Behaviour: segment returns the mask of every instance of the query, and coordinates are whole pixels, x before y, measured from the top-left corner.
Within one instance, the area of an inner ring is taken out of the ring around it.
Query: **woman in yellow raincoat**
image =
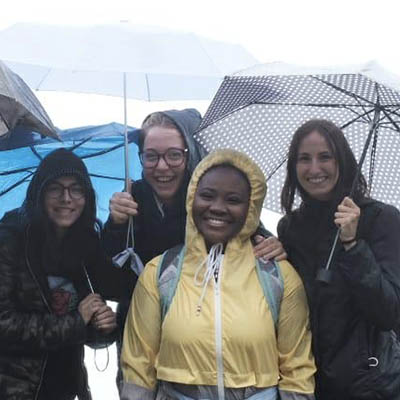
[[[190,400],[195,399],[255,399],[309,400],[314,399],[314,362],[311,352],[311,337],[308,325],[308,308],[303,286],[297,274],[287,261],[276,262],[283,285],[278,317],[276,323],[261,281],[250,238],[257,228],[266,190],[265,178],[256,164],[243,154],[232,150],[219,150],[209,155],[198,165],[190,181],[186,203],[187,219],[185,245],[180,252],[177,284],[169,300],[166,314],[160,286],[160,268],[162,257],[157,257],[147,265],[135,289],[125,329],[121,362],[124,376],[122,399]]]

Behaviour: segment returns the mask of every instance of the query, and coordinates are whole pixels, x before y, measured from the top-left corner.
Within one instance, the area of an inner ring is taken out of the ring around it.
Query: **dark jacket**
[[[26,220],[18,209],[6,214],[0,222],[0,388],[0,398],[10,400],[28,400],[36,399],[43,384],[43,377],[46,365],[51,360],[64,363],[62,354],[68,354],[68,365],[65,365],[65,374],[69,376],[67,387],[63,388],[63,382],[56,382],[62,392],[73,398],[77,395],[80,400],[86,400],[91,398],[87,380],[87,374],[83,363],[85,343],[97,344],[111,342],[112,338],[98,335],[90,326],[86,326],[78,310],[68,312],[63,315],[56,315],[51,310],[47,277],[43,270],[41,248],[39,244],[42,238]],[[108,277],[101,274],[107,269],[101,268],[101,262],[105,262],[98,252],[96,259],[82,260],[86,266],[89,278],[94,288],[100,291],[104,289],[104,295],[114,298],[113,287],[104,288],[101,283]],[[89,283],[82,269],[82,276],[78,279],[81,284],[76,286],[80,301],[90,293]]]
[[[154,192],[149,184],[144,179],[133,182],[132,187],[132,194],[138,205],[139,213],[133,222],[135,244],[134,249],[141,259],[144,265],[149,261],[166,250],[184,242],[184,236],[186,220],[185,200],[188,182],[194,169],[205,153],[204,149],[194,140],[193,135],[201,121],[201,114],[195,109],[171,110],[162,112],[174,122],[183,136],[188,152],[185,175],[180,189],[174,198],[174,204],[169,207],[164,207],[162,214],[156,202]],[[105,224],[102,234],[103,246],[108,255],[112,257],[125,249],[128,224],[116,225],[109,219]],[[118,309],[119,320],[118,322],[122,333],[131,295],[131,293],[120,301],[120,305]],[[129,288],[121,286],[121,291],[126,293]]]
[[[317,283],[315,279],[317,271],[326,265],[327,258],[337,229],[333,222],[336,205],[314,201],[309,204],[304,204],[291,215],[283,217],[278,226],[278,235],[288,253],[288,257],[303,279],[310,306],[313,337],[313,348],[317,366],[317,398],[323,400],[359,400],[363,399],[376,400],[393,400],[400,399],[400,346],[393,331],[397,326],[400,320],[400,212],[393,207],[373,200],[364,200],[359,203],[361,211],[357,234],[357,245],[347,252],[339,242],[331,268],[332,280],[329,285]],[[378,360],[378,366],[372,366]]]

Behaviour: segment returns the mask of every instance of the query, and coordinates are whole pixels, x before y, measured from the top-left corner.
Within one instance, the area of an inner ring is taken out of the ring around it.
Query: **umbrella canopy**
[[[211,99],[222,79],[226,75],[254,64],[258,61],[242,47],[238,45],[210,40],[193,34],[153,27],[140,27],[124,23],[116,25],[81,26],[68,26],[20,23],[0,32],[0,57],[16,70],[33,89],[71,91],[123,96],[122,74],[126,75],[126,97],[149,101],[170,100],[192,100]]]
[[[8,148],[16,147],[12,150],[0,152],[0,217],[7,211],[21,205],[25,197],[27,187],[32,176],[42,158],[46,156],[49,152],[57,148],[64,147],[68,148],[83,159],[87,167],[97,195],[97,215],[103,222],[108,216],[108,201],[113,193],[122,189],[124,184],[124,171],[121,167],[121,160],[123,159],[124,145],[123,137],[124,133],[124,125],[115,123],[98,126],[92,126],[69,129],[60,132],[62,143],[49,138],[41,139],[39,135],[34,133],[20,138],[20,141],[9,141]],[[130,154],[133,165],[134,179],[140,179],[142,170],[138,154],[138,148],[136,144],[139,130],[129,127],[128,132]]]
[[[364,149],[366,158],[363,164],[363,172],[367,179],[371,196],[400,208],[400,156],[400,79],[373,62],[365,65],[339,68],[308,68],[278,63],[262,65],[241,72],[234,76],[226,77],[206,113],[196,137],[209,151],[218,148],[228,147],[244,151],[258,163],[263,170],[269,183],[269,190],[264,207],[280,213],[280,194],[286,174],[286,157],[290,141],[294,132],[301,124],[310,119],[319,118],[329,119],[342,128],[357,158],[361,159]],[[369,147],[363,146],[371,142]]]
[[[57,138],[56,130],[49,117],[37,98],[23,80],[15,73],[8,68],[4,63],[0,61],[0,144],[11,136],[13,129],[18,129],[18,133],[28,132],[34,130],[41,133],[43,135]]]

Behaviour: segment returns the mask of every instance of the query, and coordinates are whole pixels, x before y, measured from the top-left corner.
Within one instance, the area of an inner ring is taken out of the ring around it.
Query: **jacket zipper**
[[[223,400],[225,399],[224,386],[224,374],[222,344],[222,323],[221,300],[220,285],[222,274],[222,268],[223,262],[221,262],[219,266],[218,277],[217,281],[214,280],[214,295],[215,299],[214,303],[215,307],[215,331],[216,353],[217,375],[218,399]]]

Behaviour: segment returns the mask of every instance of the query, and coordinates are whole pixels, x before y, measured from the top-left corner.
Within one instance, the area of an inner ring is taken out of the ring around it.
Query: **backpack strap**
[[[158,288],[160,296],[161,320],[163,321],[168,311],[174,295],[175,295],[176,288],[180,277],[185,251],[185,247],[182,245],[178,245],[164,252],[159,262],[157,269]]]
[[[281,273],[280,267],[278,262],[271,260],[265,261],[260,258],[256,259],[256,268],[261,287],[262,287],[265,297],[270,309],[275,326],[275,330],[277,330],[277,324],[279,319],[279,315],[280,307],[283,296],[284,286],[284,282]]]

